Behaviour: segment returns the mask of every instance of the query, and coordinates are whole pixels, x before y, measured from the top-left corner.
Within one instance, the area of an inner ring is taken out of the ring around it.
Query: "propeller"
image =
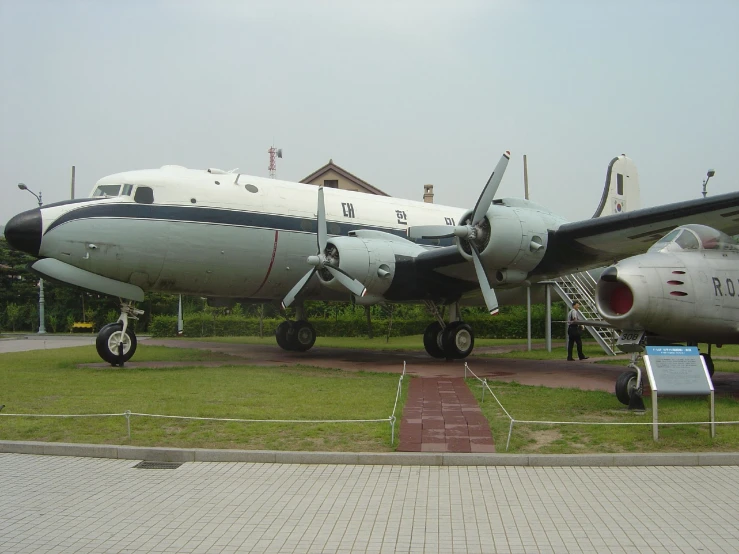
[[[447,238],[454,237],[468,246],[473,261],[476,274],[488,311],[493,315],[498,314],[498,304],[496,296],[488,280],[481,260],[478,246],[483,244],[489,233],[490,229],[485,217],[501,182],[510,157],[510,151],[505,151],[495,168],[469,216],[468,215],[464,224],[454,226],[444,225],[429,225],[409,227],[407,231],[409,237],[413,239]]]
[[[307,257],[307,263],[313,267],[298,281],[285,297],[282,302],[283,309],[291,305],[295,299],[302,291],[313,275],[320,270],[326,270],[341,284],[356,296],[363,297],[367,292],[365,286],[359,281],[353,278],[334,264],[338,264],[338,251],[332,246],[328,244],[328,237],[325,210],[324,195],[324,187],[320,185],[318,193],[317,228],[317,254]]]

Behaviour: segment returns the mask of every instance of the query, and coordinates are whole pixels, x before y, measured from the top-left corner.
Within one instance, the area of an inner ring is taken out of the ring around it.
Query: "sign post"
[[[653,421],[653,439],[658,441],[658,395],[710,395],[709,421],[711,438],[715,437],[714,387],[705,363],[699,352],[697,347],[667,346],[647,346],[644,359],[652,393]]]

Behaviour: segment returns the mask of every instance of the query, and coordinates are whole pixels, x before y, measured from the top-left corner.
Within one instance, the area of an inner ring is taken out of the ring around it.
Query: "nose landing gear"
[[[133,329],[129,328],[128,323],[129,318],[136,319],[145,311],[134,308],[133,302],[123,302],[121,305],[121,314],[117,322],[106,325],[99,331],[96,340],[96,349],[99,355],[105,362],[109,363],[113,366],[123,367],[124,363],[132,358],[137,348],[137,340]]]

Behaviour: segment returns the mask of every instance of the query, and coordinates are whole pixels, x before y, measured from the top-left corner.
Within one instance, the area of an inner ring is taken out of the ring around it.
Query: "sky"
[[[739,7],[737,0],[655,0],[596,2],[589,0],[396,0],[146,1],[0,0],[0,226],[16,213],[33,208],[37,200],[16,187],[22,181],[48,203],[69,198],[71,166],[76,166],[76,196],[87,196],[97,179],[115,172],[177,164],[193,168],[239,169],[243,173],[267,177],[270,145],[284,149],[276,176],[298,182],[330,160],[392,196],[422,200],[423,184],[434,183],[435,203],[471,208],[503,150],[513,153],[497,197],[523,197],[523,153],[528,157],[530,198],[572,221],[591,217],[600,199],[609,160],[625,152],[638,166],[643,207],[699,197],[708,168],[716,170],[708,185],[708,195],[739,190]]]

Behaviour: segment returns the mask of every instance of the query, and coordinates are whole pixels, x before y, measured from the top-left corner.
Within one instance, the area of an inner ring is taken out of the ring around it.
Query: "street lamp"
[[[45,325],[45,317],[44,304],[45,306],[43,283],[42,277],[39,281],[39,329],[38,334],[46,334]],[[18,183],[18,188],[30,193],[37,199],[39,208],[42,206],[42,193],[37,194],[32,191],[23,183]]]
[[[709,179],[715,175],[715,170],[711,169],[709,170],[708,170],[706,179],[703,181],[703,185],[702,196],[705,198],[707,194],[707,190],[706,189]]]

